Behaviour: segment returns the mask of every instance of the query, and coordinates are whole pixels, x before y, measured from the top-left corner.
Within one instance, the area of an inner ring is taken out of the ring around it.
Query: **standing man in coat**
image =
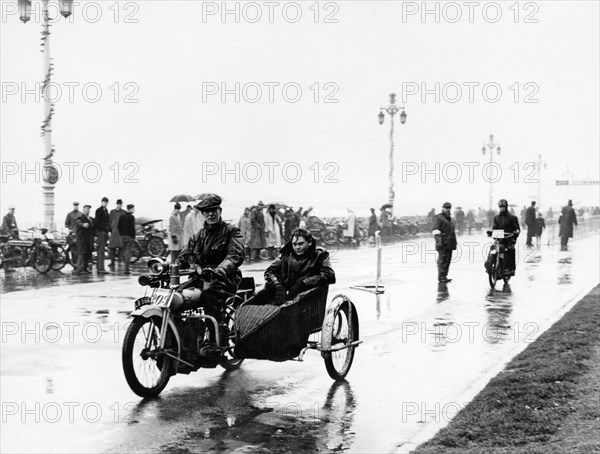
[[[391,234],[391,224],[389,212],[382,206],[380,209],[381,213],[380,214],[380,218],[379,222],[381,227],[381,233],[383,242],[387,242]]]
[[[73,202],[73,210],[67,214],[65,221],[65,227],[68,231],[67,241],[70,247],[70,251],[71,255],[70,259],[72,264],[76,263],[78,259],[77,243],[76,238],[76,229],[77,231],[76,220],[82,214],[79,210],[79,202]]]
[[[240,218],[238,223],[238,227],[240,230],[242,237],[246,255],[250,257],[250,245],[251,229],[250,218],[251,208],[246,207],[243,214]]]
[[[200,212],[196,204],[192,209],[191,213],[186,216],[183,222],[183,241],[182,248],[186,247],[190,239],[199,232],[202,227],[204,223],[204,218]]]
[[[174,209],[170,216],[169,221],[169,249],[171,258],[171,262],[174,262],[177,258],[179,254],[182,249],[183,233],[183,226],[181,221],[180,212],[181,206],[178,202],[174,204]]]
[[[575,210],[574,211],[572,200],[568,200],[567,206],[563,207],[558,221],[560,225],[559,231],[559,235],[561,238],[561,250],[565,251],[568,250],[568,244],[569,238],[573,238],[573,225],[578,225]]]
[[[532,201],[530,206],[525,211],[525,223],[527,227],[527,235],[526,246],[531,247],[532,245],[532,239],[535,234],[536,228],[536,207],[535,209],[536,202]]]
[[[89,274],[88,265],[92,255],[94,239],[94,223],[90,215],[91,205],[84,205],[83,211],[76,220],[76,236],[78,256],[74,274]]]
[[[434,218],[433,233],[436,244],[436,249],[438,253],[437,268],[438,266],[438,283],[449,283],[453,279],[448,279],[447,276],[452,256],[452,251],[457,249],[457,242],[455,232],[455,227],[451,217],[451,209],[452,205],[448,202],[444,202],[442,212]]]
[[[370,208],[371,214],[369,218],[368,231],[368,237],[369,243],[371,246],[375,246],[375,233],[379,230],[379,226],[375,212],[375,208]]]
[[[260,251],[266,247],[265,230],[265,222],[263,212],[264,205],[262,201],[259,202],[252,210],[250,215],[251,231],[250,247],[251,249],[251,260],[261,261]]]
[[[107,197],[103,197],[101,201],[101,206],[95,210],[95,222],[97,241],[97,274],[108,274],[104,267],[104,263],[106,247],[107,242],[111,229],[109,214],[107,208],[109,200]]]
[[[357,226],[357,219],[355,213],[351,209],[347,209],[347,215],[345,221],[345,227],[343,230],[343,236],[348,242],[352,247],[353,244],[353,240],[355,236],[355,229]]]
[[[15,206],[8,206],[8,213],[4,217],[2,222],[2,226],[0,228],[0,232],[4,235],[8,235],[12,239],[19,239],[19,231],[14,213],[15,213]]]
[[[275,249],[279,250],[281,246],[282,226],[282,222],[274,204],[270,204],[265,217],[265,226],[266,244],[268,251],[270,260],[274,260],[276,258]]]
[[[122,208],[123,203],[121,199],[116,200],[116,208],[110,211],[109,216],[109,220],[111,228],[111,233],[108,246],[110,259],[109,269],[114,269],[115,265],[115,258],[122,258],[123,252],[123,242],[118,229],[118,224],[120,217],[126,212]],[[116,254],[118,249],[118,255]]]
[[[135,226],[135,218],[134,216],[135,208],[133,204],[127,204],[127,212],[122,214],[119,218],[117,228],[123,244],[123,257],[125,269],[123,274],[127,275],[131,274],[129,267],[136,233]]]

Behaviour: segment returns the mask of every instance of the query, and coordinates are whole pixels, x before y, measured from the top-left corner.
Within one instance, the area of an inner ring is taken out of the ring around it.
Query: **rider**
[[[503,241],[506,247],[505,256],[506,269],[505,274],[509,276],[514,276],[516,270],[515,251],[515,243],[520,232],[519,219],[508,211],[508,203],[506,199],[500,199],[498,205],[500,213],[494,217],[492,228],[502,230],[506,233],[512,233],[513,236],[504,240]]]
[[[235,294],[242,278],[239,268],[244,261],[245,255],[243,240],[240,230],[236,227],[223,221],[221,217],[222,210],[221,205],[222,200],[218,195],[212,194],[205,198],[197,205],[205,220],[203,228],[195,235],[189,241],[176,259],[181,269],[189,268],[190,262],[198,264],[203,268],[202,274],[191,281],[187,286],[197,286],[203,288],[198,305],[204,308],[206,314],[215,318],[219,324],[223,321],[222,310],[227,299]]]
[[[317,247],[311,233],[304,228],[298,228],[291,233],[291,240],[281,248],[280,255],[266,270],[264,274],[265,280],[265,289],[257,294],[255,300],[265,298],[276,305],[280,305],[286,300],[292,299],[300,293],[316,287],[335,283],[335,274],[329,262],[329,254],[326,250]]]

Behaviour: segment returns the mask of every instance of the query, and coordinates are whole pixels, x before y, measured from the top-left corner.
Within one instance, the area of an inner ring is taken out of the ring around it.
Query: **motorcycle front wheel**
[[[126,380],[132,391],[141,397],[157,397],[166,386],[170,378],[174,359],[166,355],[165,352],[176,347],[173,333],[169,331],[165,344],[165,349],[161,351],[160,344],[163,333],[161,333],[162,317],[155,316],[149,318],[137,317],[130,325],[125,335],[122,352],[122,364]],[[176,355],[176,350],[170,352]]]
[[[39,273],[44,274],[48,273],[52,269],[53,263],[53,257],[51,251],[47,249],[43,248],[37,248],[33,254],[32,262],[33,266]]]
[[[496,260],[492,260],[494,261],[491,261],[490,268],[488,274],[489,283],[491,288],[494,289],[497,281],[497,267]]]

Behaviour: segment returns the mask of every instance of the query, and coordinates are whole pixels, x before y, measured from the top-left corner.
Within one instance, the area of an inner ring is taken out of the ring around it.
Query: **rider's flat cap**
[[[450,202],[445,202],[442,207],[445,208],[451,208],[452,206]]]
[[[220,208],[222,201],[221,197],[215,194],[210,194],[210,195],[199,202],[197,206],[199,210],[207,210],[216,208]]]

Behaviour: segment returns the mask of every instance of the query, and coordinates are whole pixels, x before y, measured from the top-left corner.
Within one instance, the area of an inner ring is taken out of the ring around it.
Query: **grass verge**
[[[597,286],[561,319],[516,357],[443,429],[433,438],[412,452],[417,454],[450,453],[579,453],[600,452],[600,286]]]

